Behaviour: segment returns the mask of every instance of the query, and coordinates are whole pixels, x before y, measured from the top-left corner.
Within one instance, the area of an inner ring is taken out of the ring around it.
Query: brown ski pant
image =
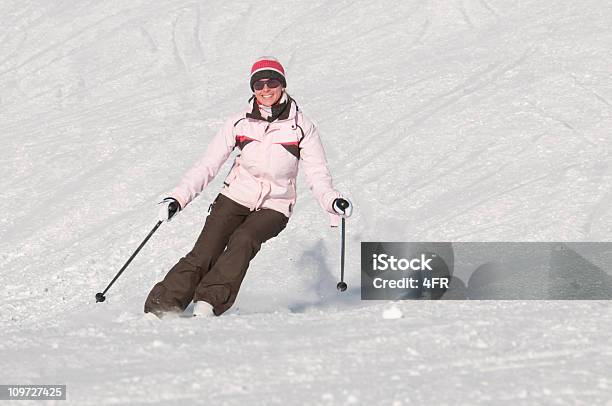
[[[216,315],[220,315],[231,307],[235,301],[242,281],[246,273],[249,263],[260,249],[262,243],[279,234],[286,226],[288,219],[284,214],[271,209],[261,209],[254,211],[235,202],[220,193],[212,204],[212,210],[206,221],[203,229],[192,250],[169,271],[163,280],[155,285],[147,297],[144,308],[145,312],[159,313],[177,311],[183,311],[191,301],[205,301],[211,304]]]

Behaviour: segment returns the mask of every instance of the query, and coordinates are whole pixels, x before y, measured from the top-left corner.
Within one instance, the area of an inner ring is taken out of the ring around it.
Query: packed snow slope
[[[387,404],[612,404],[611,305],[607,302],[442,302],[408,301],[396,304],[404,318],[382,319],[387,303],[359,301],[359,241],[610,241],[612,226],[612,52],[612,5],[599,1],[471,0],[259,2],[235,1],[4,1],[0,2],[0,213],[0,384],[68,384],[68,404]],[[199,157],[226,116],[244,107],[249,96],[248,75],[251,63],[260,55],[276,55],[286,66],[289,91],[320,129],[336,187],[353,200],[356,210],[348,222],[347,293],[337,294],[339,231],[328,227],[327,219],[300,177],[297,209],[286,230],[263,248],[252,264],[235,308],[213,321],[182,318],[153,323],[140,318],[147,291],[194,244],[223,175],[171,223],[163,224],[101,304],[94,304],[94,294],[104,288],[156,222],[157,203]]]

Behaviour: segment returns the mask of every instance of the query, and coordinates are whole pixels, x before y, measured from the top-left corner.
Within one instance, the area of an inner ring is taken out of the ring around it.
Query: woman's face
[[[282,95],[284,89],[278,80],[274,79],[261,79],[256,82],[254,86],[254,90],[256,99],[259,104],[269,107],[273,105],[279,101]],[[275,84],[278,84],[278,86],[271,88],[268,87],[267,82],[270,81]],[[261,90],[256,89],[262,84],[265,84]]]

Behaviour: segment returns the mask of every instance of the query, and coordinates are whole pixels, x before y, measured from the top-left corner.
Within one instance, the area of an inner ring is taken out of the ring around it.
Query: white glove
[[[353,207],[352,203],[347,199],[343,198],[336,198],[333,202],[332,206],[335,212],[343,217],[347,218],[351,216],[352,215]]]
[[[158,216],[159,221],[170,221],[181,209],[180,205],[176,199],[169,197],[158,203],[161,205]]]

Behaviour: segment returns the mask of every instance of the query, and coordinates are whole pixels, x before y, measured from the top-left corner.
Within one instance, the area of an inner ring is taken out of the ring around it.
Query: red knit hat
[[[251,70],[250,83],[251,90],[253,91],[253,84],[260,79],[278,79],[284,88],[287,86],[284,69],[280,62],[275,57],[265,56],[259,58],[252,66]]]

